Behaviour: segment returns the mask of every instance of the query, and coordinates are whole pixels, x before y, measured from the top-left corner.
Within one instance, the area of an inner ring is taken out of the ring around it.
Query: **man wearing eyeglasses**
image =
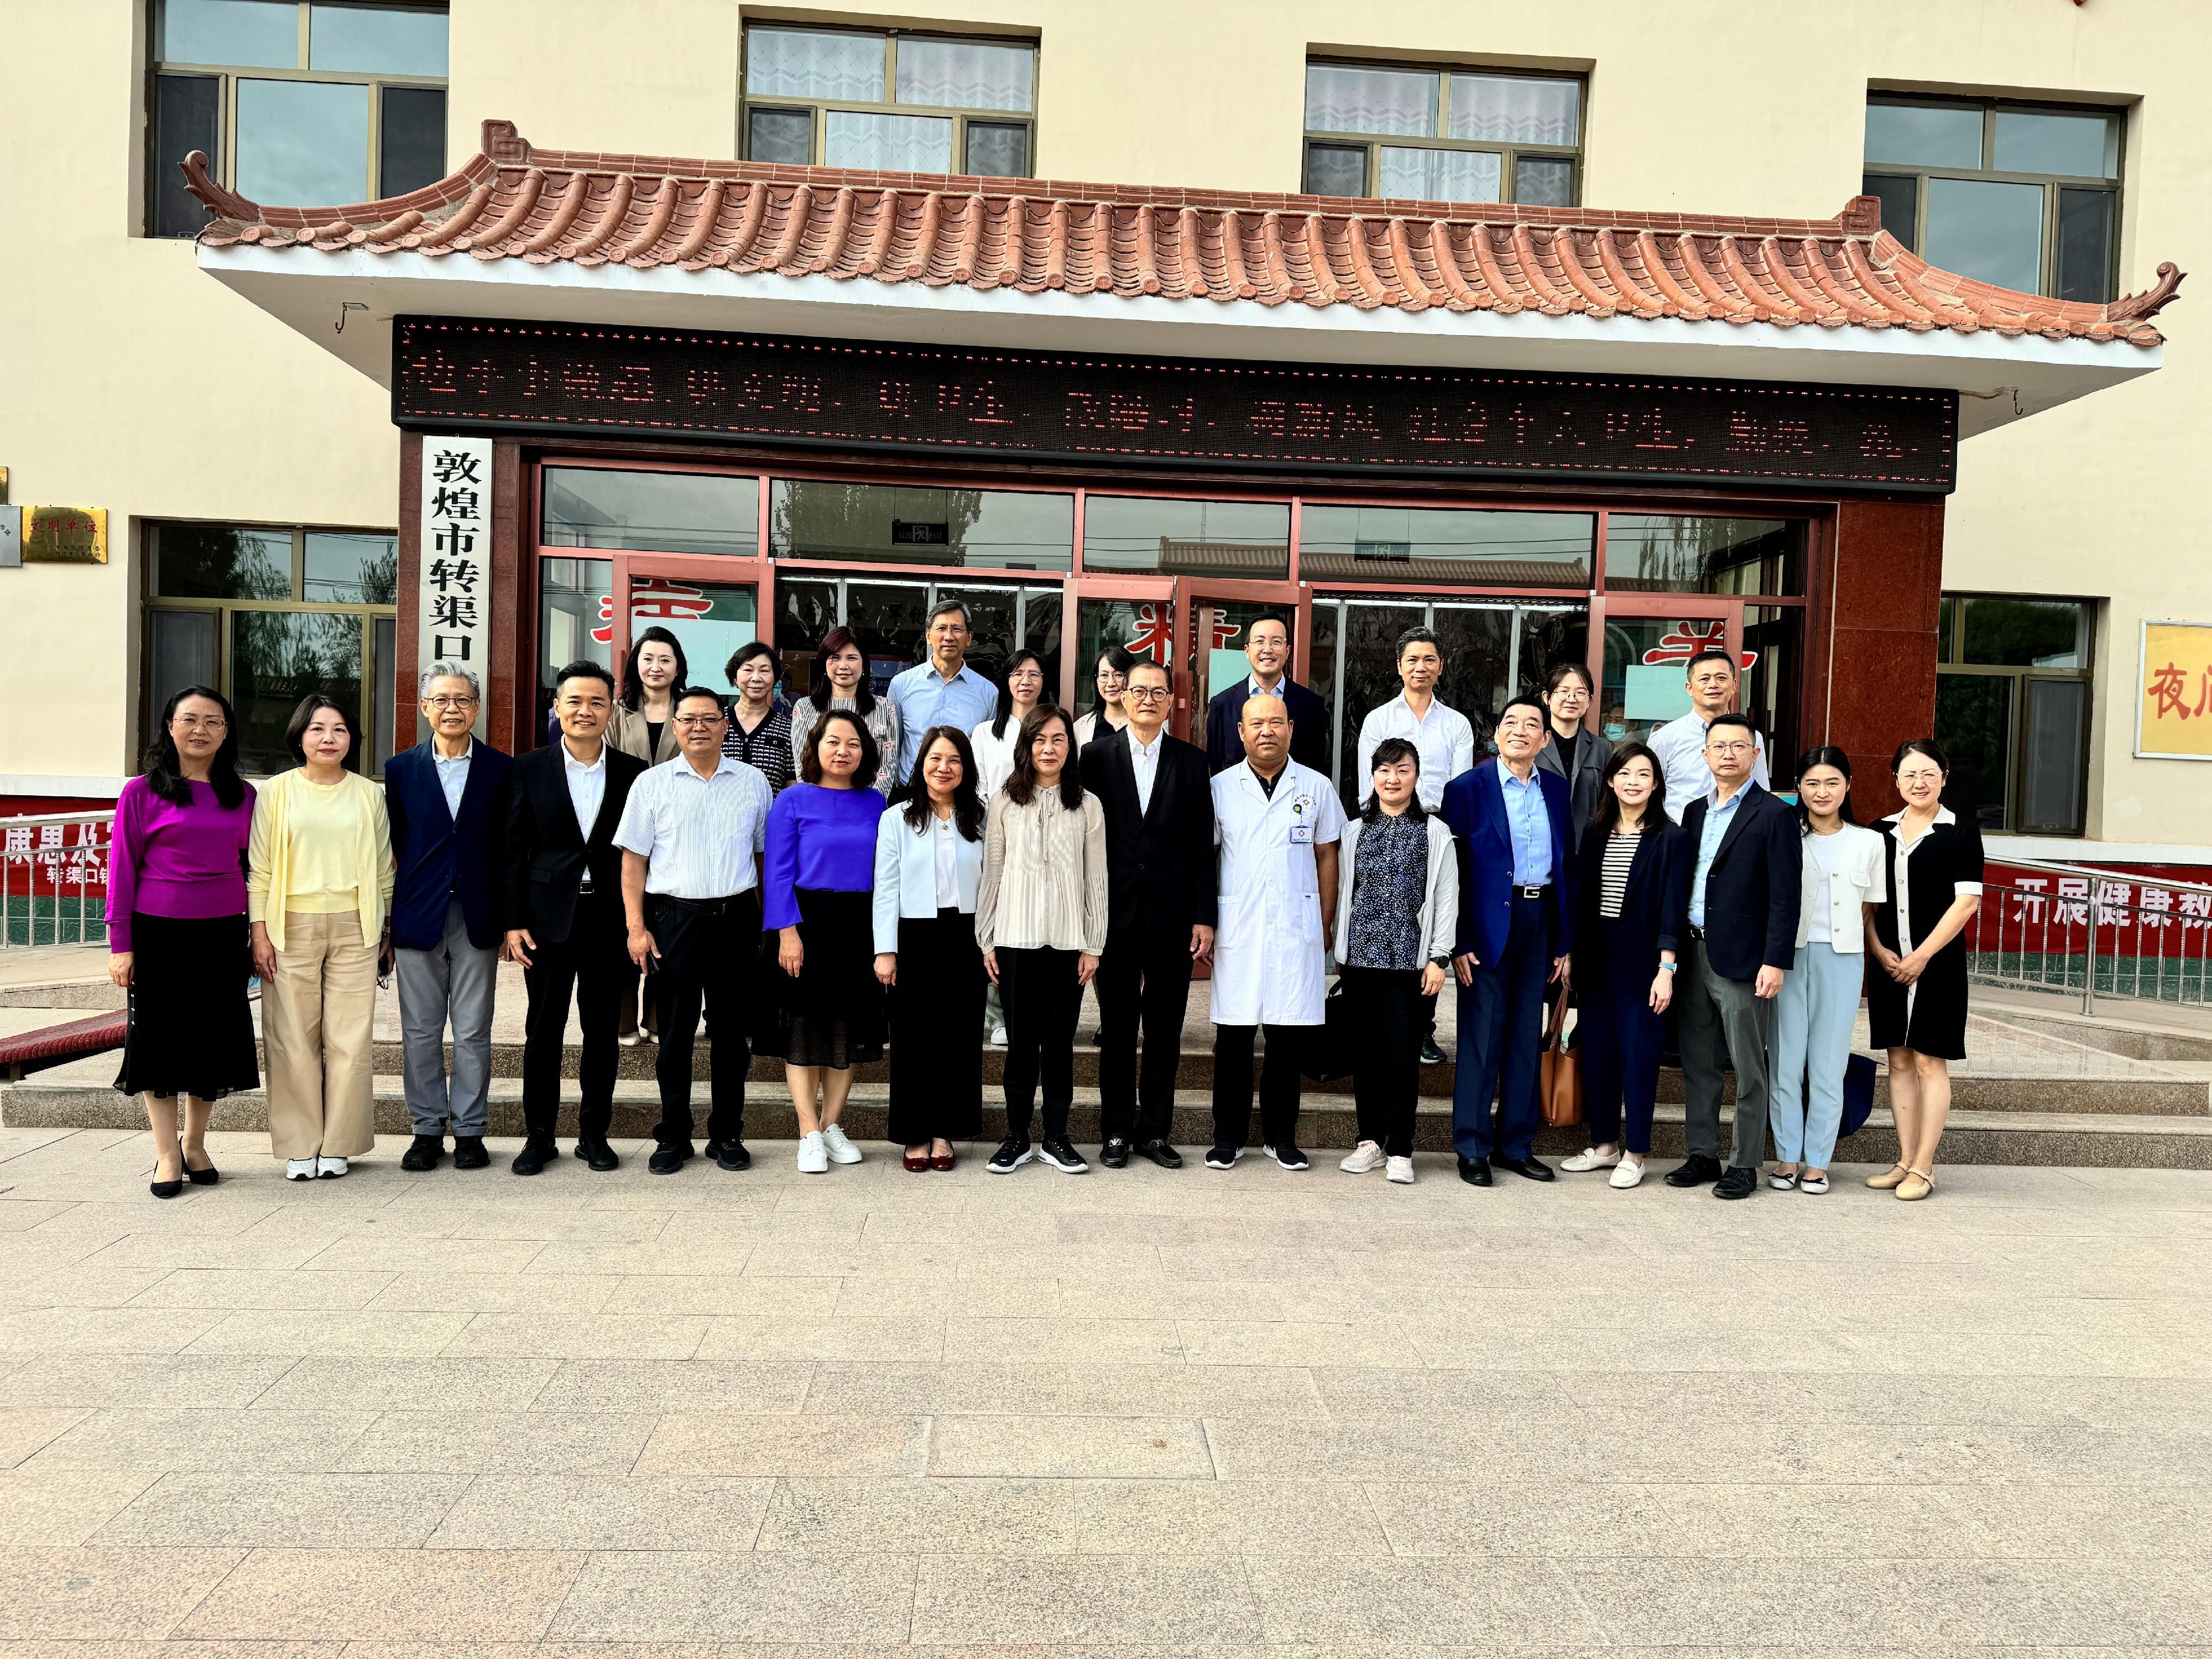
[[[1758,750],[1756,733],[1741,714],[1722,714],[1707,725],[1702,758],[1713,784],[1711,794],[1689,802],[1682,832],[1695,850],[1674,997],[1685,1080],[1686,1162],[1663,1178],[1678,1189],[1716,1182],[1716,1197],[1745,1199],[1755,1192],[1767,1136],[1769,1065],[1776,998],[1795,959],[1802,852],[1797,816],[1752,777]],[[1732,1062],[1736,1081],[1730,1165],[1723,1174],[1717,1159],[1723,1073]]]
[[[1087,745],[1080,757],[1084,784],[1102,803],[1107,841],[1109,927],[1096,979],[1101,1016],[1102,1161],[1109,1169],[1127,1167],[1132,1150],[1163,1169],[1180,1168],[1182,1159],[1170,1142],[1175,1088],[1193,966],[1211,957],[1218,908],[1211,775],[1204,752],[1164,730],[1172,708],[1172,679],[1163,664],[1140,658],[1131,671],[1122,700],[1128,724]],[[1140,1026],[1144,1042],[1141,1078],[1137,1057]]]
[[[391,907],[403,1041],[404,1093],[414,1136],[401,1166],[410,1173],[431,1170],[442,1160],[447,1124],[451,1123],[456,1169],[483,1169],[497,957],[502,938],[497,886],[501,790],[513,762],[508,755],[473,738],[482,697],[477,675],[462,665],[439,661],[421,678],[419,708],[432,736],[386,763],[385,787],[397,873]],[[447,1073],[445,1047],[449,1023],[453,1044],[452,1071]]]
[[[647,1169],[656,1175],[675,1174],[692,1155],[694,1044],[703,1006],[708,1018],[711,1082],[705,1154],[727,1172],[748,1169],[751,1158],[742,1139],[745,1080],[751,1060],[745,1033],[763,936],[759,866],[773,791],[759,769],[720,752],[728,720],[714,691],[696,686],[678,693],[671,709],[680,754],[647,770],[632,787],[613,840],[622,850],[622,890],[630,957],[647,979],[660,1018],[657,1072],[662,1112]]]

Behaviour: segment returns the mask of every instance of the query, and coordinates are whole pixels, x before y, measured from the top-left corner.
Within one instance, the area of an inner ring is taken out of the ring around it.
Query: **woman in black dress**
[[[1871,948],[1877,970],[1867,975],[1871,1046],[1887,1050],[1891,1106],[1900,1146],[1899,1163],[1867,1183],[1908,1201],[1923,1199],[1934,1190],[1932,1164],[1951,1103],[1948,1062],[1963,1058],[1968,997],[1966,927],[1978,910],[1983,887],[1984,851],[1978,826],[1957,818],[1940,800],[1949,768],[1946,753],[1934,740],[1913,740],[1899,747],[1893,761],[1896,784],[1906,806],[1879,822],[1888,871],[1888,896],[1874,912]]]
[[[955,1168],[954,1141],[975,1139],[981,1127],[981,1051],[979,1033],[987,979],[974,926],[983,852],[984,809],[976,792],[975,756],[966,734],[942,725],[923,734],[914,787],[904,804],[884,812],[878,823],[874,878],[875,973],[890,994],[889,1138],[903,1147],[903,1168],[911,1171]]]

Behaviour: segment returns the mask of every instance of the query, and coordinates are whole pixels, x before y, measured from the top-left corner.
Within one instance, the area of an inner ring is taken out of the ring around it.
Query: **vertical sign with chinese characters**
[[[2212,759],[2212,623],[2145,620],[2142,625],[2136,755],[2140,757]]]
[[[442,660],[469,667],[489,690],[490,582],[489,573],[493,442],[484,438],[425,436],[422,445],[418,673]],[[479,738],[486,733],[486,706],[480,702],[476,727]]]

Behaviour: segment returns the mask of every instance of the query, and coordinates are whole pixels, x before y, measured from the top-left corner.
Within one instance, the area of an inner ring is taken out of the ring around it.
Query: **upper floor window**
[[[744,155],[756,161],[921,173],[1024,178],[1032,171],[1036,47],[1022,42],[756,25],[745,30]]]
[[[1908,247],[1937,267],[2021,291],[2095,303],[2114,297],[2122,116],[2115,110],[2009,104],[1994,100],[1869,100],[1866,129],[1864,191],[1881,198],[1883,226]]]
[[[1361,198],[1396,198],[1566,207],[1575,204],[1581,123],[1581,82],[1572,77],[1312,63],[1307,68],[1304,188],[1310,194]]]
[[[206,222],[205,211],[185,190],[179,164],[194,149],[207,154],[216,179],[256,203],[305,206],[343,204],[400,195],[438,180],[445,172],[448,17],[443,3],[325,3],[324,0],[155,0],[155,70],[151,89],[149,225],[156,236],[191,236]]]

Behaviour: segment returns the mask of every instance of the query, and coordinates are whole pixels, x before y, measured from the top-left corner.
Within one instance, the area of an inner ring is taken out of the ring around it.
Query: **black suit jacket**
[[[1715,972],[1730,980],[1753,981],[1762,964],[1786,971],[1792,968],[1801,902],[1802,839],[1795,810],[1755,783],[1746,783],[1733,819],[1723,835],[1707,877],[1703,923],[1706,956]],[[1682,828],[1692,884],[1710,804],[1709,796],[1699,796],[1687,809]]]
[[[1615,948],[1607,950],[1607,931],[1602,916],[1604,854],[1610,836],[1595,823],[1585,830],[1579,851],[1572,954],[1576,982],[1648,985],[1657,971],[1661,950],[1680,951],[1691,864],[1695,854],[1677,826],[1667,820],[1656,797],[1647,810],[1662,817],[1660,826],[1638,837],[1620,915],[1609,935]]]
[[[597,891],[619,896],[623,852],[612,841],[631,787],[646,769],[643,762],[608,744],[604,755],[607,773],[604,798],[588,842],[580,830],[567,782],[564,744],[560,740],[518,757],[510,769],[507,787],[504,919],[507,928],[527,928],[540,944],[563,942],[570,932],[580,877],[588,866]]]
[[[1331,726],[1328,708],[1317,693],[1285,678],[1278,684],[1292,724],[1291,758],[1328,776],[1333,773],[1330,760]],[[1208,701],[1206,727],[1209,775],[1218,775],[1243,761],[1246,755],[1240,732],[1242,709],[1249,695],[1249,673]]]
[[[1127,730],[1096,739],[1082,751],[1081,766],[1085,787],[1100,799],[1106,831],[1110,933],[1133,927],[1181,929],[1216,924],[1218,905],[1211,775],[1205,757],[1195,746],[1164,733],[1148,811],[1139,807],[1129,734]]]

